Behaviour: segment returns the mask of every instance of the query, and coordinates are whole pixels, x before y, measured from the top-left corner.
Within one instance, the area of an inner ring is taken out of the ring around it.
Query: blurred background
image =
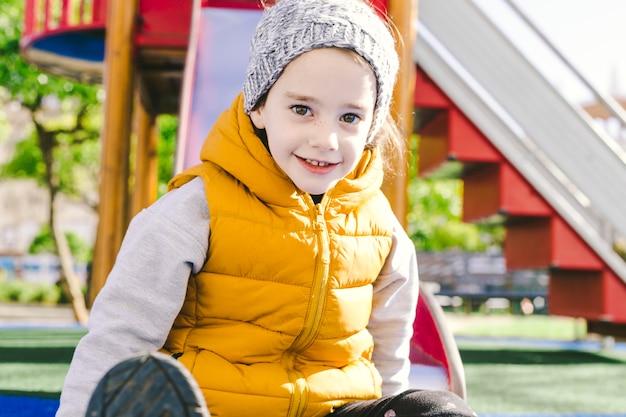
[[[482,415],[542,414],[624,415],[626,316],[626,200],[622,196],[626,179],[626,114],[622,106],[626,101],[626,2],[619,0],[376,0],[405,35],[404,71],[411,74],[398,80],[397,111],[406,126],[410,157],[408,167],[398,167],[399,181],[388,186],[393,206],[415,244],[424,289],[444,315],[443,328],[451,333],[462,360],[468,395]],[[130,217],[162,195],[172,174],[194,162],[195,153],[213,119],[240,87],[247,40],[259,13],[257,1],[209,1],[3,0],[0,6],[0,330],[0,394],[11,397],[12,410],[42,410],[20,402],[25,395],[52,401],[43,407],[54,407],[73,347],[84,331],[90,304],[104,282]],[[196,91],[203,91],[211,103],[200,103]],[[124,59],[106,59],[113,51]]]

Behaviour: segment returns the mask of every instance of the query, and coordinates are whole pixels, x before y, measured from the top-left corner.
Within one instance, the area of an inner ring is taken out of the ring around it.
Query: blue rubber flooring
[[[59,403],[59,399],[50,399],[34,397],[10,396],[4,395],[0,395],[0,417],[53,417],[58,407]]]
[[[0,395],[0,417],[54,417],[57,407],[58,409],[59,399],[48,399],[33,397],[27,397]],[[626,413],[622,414],[579,414],[571,413],[569,414],[481,414],[480,417],[626,417]]]

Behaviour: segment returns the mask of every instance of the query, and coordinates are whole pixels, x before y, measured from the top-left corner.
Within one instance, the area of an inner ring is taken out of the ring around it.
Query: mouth
[[[340,164],[338,163],[318,160],[301,157],[298,157],[298,159],[307,170],[313,173],[318,174],[325,174],[332,170],[336,166]]]
[[[314,166],[326,167],[331,165],[335,165],[335,164],[328,162],[315,160],[302,158],[305,162]]]

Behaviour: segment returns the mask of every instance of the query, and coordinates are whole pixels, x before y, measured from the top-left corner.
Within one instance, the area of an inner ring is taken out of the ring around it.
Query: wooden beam
[[[92,303],[103,286],[116,258],[127,224],[128,191],[130,138],[134,91],[134,70],[133,59],[135,20],[138,0],[109,0],[108,5],[108,16],[106,30],[104,83],[106,94],[104,113],[102,155],[100,173],[100,183],[99,222],[97,232],[89,298]]]
[[[130,218],[131,218],[156,200],[157,195],[158,177],[158,163],[157,152],[158,136],[156,126],[156,119],[154,115],[145,108],[137,94],[136,107],[136,139],[134,181],[130,211]]]
[[[412,59],[412,52],[417,20],[418,0],[388,0],[388,17],[396,28],[398,37],[397,46],[397,51],[400,58],[400,68],[397,82],[394,92],[392,114],[407,137],[407,142],[406,156],[409,152],[409,138],[412,132],[413,124],[413,100],[415,85],[415,66]],[[383,189],[391,204],[392,208],[402,225],[406,228],[408,205],[407,191],[408,185],[408,159],[396,161],[395,176],[384,183]]]

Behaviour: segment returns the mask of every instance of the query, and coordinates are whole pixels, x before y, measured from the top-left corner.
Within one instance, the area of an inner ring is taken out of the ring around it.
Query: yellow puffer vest
[[[205,396],[212,416],[220,417],[255,416],[271,417],[304,416],[325,416],[334,408],[351,401],[376,398],[381,395],[381,378],[371,360],[373,340],[366,328],[372,307],[372,287],[391,248],[392,223],[388,220],[393,213],[380,190],[382,171],[377,152],[366,152],[354,172],[327,193],[321,203],[316,206],[308,195],[299,191],[275,163],[253,130],[248,116],[244,113],[242,100],[239,96],[232,108],[221,116],[205,142],[201,154],[203,162],[173,179],[170,187],[178,187],[199,175],[204,181],[210,213],[210,239],[207,259],[202,271],[190,279],[185,302],[164,347],[165,351],[176,356],[195,376]]]

